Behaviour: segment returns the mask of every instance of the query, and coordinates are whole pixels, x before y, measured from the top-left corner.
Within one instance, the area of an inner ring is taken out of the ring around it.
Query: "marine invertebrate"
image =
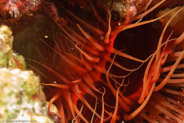
[[[183,50],[175,59],[174,65],[171,65],[171,72],[161,80],[160,77],[161,69],[164,69],[163,65],[165,65],[168,57],[173,57],[172,54],[176,55],[174,50],[174,46],[178,46],[183,40],[183,32],[175,39],[171,39],[166,37],[166,41],[164,36],[169,24],[183,8],[170,10],[156,19],[141,21],[144,17],[155,9],[166,0],[159,1],[155,6],[148,8],[152,1],[145,0],[143,3],[148,5],[139,10],[135,1],[124,1],[122,5],[125,9],[119,12],[125,12],[120,17],[120,19],[113,19],[113,10],[117,10],[117,6],[111,8],[114,2],[112,0],[107,6],[103,7],[103,11],[99,11],[99,8],[95,8],[97,4],[102,5],[101,3],[97,3],[94,1],[87,1],[83,0],[79,2],[70,0],[68,1],[58,2],[57,6],[60,10],[59,15],[53,5],[51,8],[53,13],[51,14],[53,18],[60,30],[59,39],[51,43],[40,40],[49,48],[45,55],[43,52],[43,60],[46,64],[41,63],[35,60],[31,60],[44,68],[47,72],[45,73],[33,67],[37,71],[47,80],[44,84],[46,87],[46,91],[47,96],[50,100],[49,108],[54,101],[57,106],[62,122],[67,122],[68,119],[72,119],[77,122],[99,122],[97,121],[104,122],[108,120],[115,122],[118,120],[123,120],[120,115],[123,115],[124,120],[130,120],[136,116],[146,105],[153,91],[159,91],[168,81],[178,65],[183,58]],[[118,34],[127,30],[156,21],[173,12],[176,12],[165,25],[159,39],[153,42],[158,46],[154,49],[143,59],[137,57],[126,53],[126,49],[123,51],[118,50],[114,47]],[[141,69],[145,71],[142,76],[138,77],[140,80],[131,79],[134,73]],[[110,69],[114,67],[122,71],[118,74]],[[121,63],[114,57],[118,57],[118,56],[124,59],[125,62]],[[136,65],[132,67],[125,64],[126,61]],[[138,83],[136,88],[131,88],[132,83],[136,85],[134,82]],[[113,98],[112,102],[108,102],[109,98]],[[95,100],[97,104],[92,104]],[[107,66],[109,62],[111,66]],[[101,76],[105,74],[105,78]],[[89,115],[85,115],[87,111]],[[115,3],[114,5],[120,4],[119,3]],[[110,57],[111,54],[114,58]],[[99,1],[103,3],[105,1]],[[162,81],[159,83],[156,81]]]
[[[172,40],[176,43],[177,41],[178,43],[172,50],[173,45],[170,41],[170,46],[169,46],[169,42],[167,47],[170,47],[172,49],[169,53],[164,65],[160,69],[160,76],[158,80],[158,85],[155,89],[156,93],[153,93],[153,96],[146,107],[140,114],[137,118],[140,118],[140,121],[145,120],[151,122],[183,122],[183,95],[184,97],[183,88],[183,59],[182,53],[183,51],[183,28],[178,26],[177,23],[183,22],[183,18],[180,18],[181,14],[182,16],[184,12],[183,8],[176,16],[175,13],[182,7],[176,7],[174,11],[166,16],[165,18],[161,19],[161,22],[165,25],[171,17],[172,18],[174,14],[175,16],[174,20],[170,23],[168,28],[173,29],[173,33],[176,33],[173,35],[180,35],[178,39],[176,39]],[[160,12],[159,11],[159,15],[170,10],[171,9],[166,9]],[[179,58],[178,56],[179,52],[181,56],[180,57],[181,61],[180,61],[177,66],[176,64]],[[165,79],[165,85],[162,85],[164,81]],[[153,112],[157,112],[156,116]],[[167,50],[166,49],[168,48],[165,48],[166,52]],[[172,69],[175,67],[175,70]],[[161,87],[162,89],[158,88]],[[173,72],[172,74],[170,73]],[[149,108],[151,107],[152,109]]]
[[[182,58],[182,54],[175,63],[171,72],[159,86],[154,87],[160,75],[161,62],[163,65],[167,57],[167,55],[174,48],[170,47],[170,41],[172,45],[174,41],[170,40],[163,42],[163,37],[166,29],[169,23],[169,21],[166,25],[161,35],[157,48],[152,55],[145,60],[142,60],[116,50],[112,47],[114,39],[118,33],[127,29],[146,24],[160,19],[161,17],[143,22],[130,24],[126,25],[126,23],[130,23],[130,19],[127,13],[127,18],[122,25],[118,26],[112,26],[111,19],[111,15],[108,11],[108,17],[106,33],[103,33],[106,31],[101,31],[99,25],[105,22],[100,21],[98,24],[99,28],[96,28],[88,23],[82,20],[74,14],[72,9],[68,10],[63,8],[63,10],[70,14],[63,19],[67,22],[57,23],[60,28],[62,32],[62,45],[60,42],[56,42],[54,49],[49,46],[56,54],[54,61],[49,61],[49,63],[63,62],[56,68],[57,72],[53,68],[55,65],[48,67],[49,64],[43,66],[53,74],[56,84],[44,84],[46,85],[53,86],[60,89],[52,91],[56,92],[52,99],[51,98],[50,104],[56,100],[57,106],[61,108],[60,111],[62,122],[66,122],[65,118],[68,117],[68,118],[72,117],[76,120],[76,113],[84,122],[88,122],[88,117],[83,116],[84,113],[80,113],[76,106],[78,99],[97,116],[103,123],[104,111],[104,102],[102,102],[102,114],[101,116],[91,107],[87,101],[83,96],[84,93],[88,93],[93,97],[98,99],[99,97],[95,94],[96,92],[103,95],[95,86],[93,82],[101,81],[100,76],[101,72],[106,75],[107,84],[112,92],[112,94],[117,98],[114,113],[111,114],[109,111],[105,110],[106,117],[110,116],[113,123],[117,120],[117,109],[120,105],[123,110],[127,112],[131,110],[130,106],[137,101],[141,104],[139,108],[129,115],[125,115],[125,120],[129,120],[131,119],[140,112],[148,101],[154,88],[155,90],[159,89],[161,85],[166,84],[171,75],[175,68]],[[145,74],[143,80],[143,87],[134,93],[126,97],[121,93],[119,91],[123,83],[119,86],[116,84],[112,84],[112,79],[118,77],[109,72],[110,68],[106,70],[105,69],[106,60],[110,62],[114,65],[125,71],[128,71],[129,74],[119,77],[125,78],[131,73],[137,70],[141,65],[147,61],[149,61],[145,71]],[[132,69],[125,68],[109,57],[113,53],[134,61],[139,62],[142,64],[136,68]],[[161,2],[141,15],[134,18],[140,19],[151,11],[163,2],[162,0]],[[179,43],[183,41],[183,34],[176,40],[174,45],[178,45]],[[97,20],[102,20],[96,13]],[[72,20],[79,21],[76,27],[75,22]],[[64,116],[64,109],[67,112]],[[67,56],[72,58],[69,60]],[[183,8],[178,11],[179,13]],[[73,20],[69,19],[73,17]],[[91,89],[97,92],[91,91]],[[108,78],[111,77],[111,80]],[[103,57],[99,57],[103,55]],[[73,69],[73,71],[69,70]],[[170,13],[171,11],[167,12]]]
[[[155,87],[155,85],[160,75],[160,69],[165,62],[169,53],[172,51],[173,47],[171,47],[171,43],[174,47],[184,40],[182,34],[176,41],[169,39],[163,42],[163,38],[166,29],[170,22],[175,16],[175,14],[168,22],[164,28],[155,51],[144,60],[140,59],[119,51],[113,48],[114,41],[117,35],[122,31],[135,27],[156,21],[172,12],[172,10],[155,19],[139,22],[142,18],[160,5],[165,0],[163,0],[140,15],[135,16],[135,10],[130,11],[129,0],[126,12],[125,21],[119,23],[111,21],[111,15],[110,10],[106,10],[107,13],[106,17],[107,21],[102,17],[101,17],[91,1],[82,3],[84,8],[79,9],[75,3],[77,10],[73,9],[67,9],[62,5],[71,6],[67,2],[63,2],[61,7],[63,16],[61,22],[56,19],[57,24],[61,30],[61,41],[54,44],[54,48],[50,46],[43,41],[53,52],[47,56],[52,57],[55,52],[54,58],[48,61],[48,64],[45,65],[38,63],[48,70],[51,77],[44,75],[50,82],[55,82],[43,85],[55,87],[57,89],[51,90],[56,93],[51,99],[50,104],[56,101],[56,104],[60,110],[61,120],[65,122],[72,117],[76,121],[78,121],[78,117],[85,122],[93,121],[93,113],[97,119],[100,119],[103,123],[107,117],[111,117],[111,122],[115,122],[118,118],[117,113],[119,109],[117,108],[121,107],[124,113],[124,119],[129,120],[136,116],[146,105],[154,89],[156,91],[164,86],[170,77],[170,76],[175,70],[175,68],[181,60],[183,54],[178,58],[171,71],[161,83],[162,84]],[[136,91],[126,96],[119,91],[124,85],[124,81],[128,76],[138,69],[147,62],[147,64],[143,78],[143,81],[137,81],[139,82],[143,82],[142,86]],[[108,109],[109,105],[104,99],[100,100],[99,98],[105,98],[106,96],[96,83],[103,83],[107,81],[105,88],[105,90],[111,91],[110,93],[116,97],[116,104],[113,109],[111,103],[111,109]],[[127,68],[121,65],[109,56],[112,54],[118,55],[132,61],[139,63],[139,65],[135,68]],[[124,75],[116,75],[110,72],[111,66],[107,69],[105,69],[106,62],[110,62],[114,66],[128,73]],[[87,100],[86,94],[97,100],[103,106],[96,106],[102,111],[97,111],[95,106],[91,106],[90,100]],[[84,7],[89,4],[95,15],[88,15],[90,11]],[[92,22],[96,27],[84,21],[86,17],[91,18]],[[115,78],[121,78],[123,81],[119,85]],[[88,109],[91,111],[91,115],[83,115]],[[133,20],[138,20],[138,23],[128,24]],[[106,80],[101,79],[101,74],[105,74]],[[133,108],[137,105],[137,102],[141,104],[137,109]],[[79,15],[83,10],[87,10],[87,12]],[[81,113],[78,109],[85,107]],[[132,109],[136,110],[131,113],[127,115]],[[177,11],[178,14],[183,8]],[[81,102],[86,106],[81,106]],[[55,65],[59,62],[58,66]],[[72,57],[69,60],[68,57]]]
[[[37,5],[38,6],[40,4],[41,0],[3,0],[1,1],[0,2],[0,9],[1,7],[0,11],[1,10],[0,14],[5,15],[6,13],[6,12],[10,14],[12,17],[16,17],[19,16],[20,12],[21,14],[26,13],[31,10],[35,9]]]
[[[147,105],[133,121],[138,122],[143,122],[147,121],[148,122],[183,122],[183,113],[184,109],[183,104],[183,84],[170,84],[168,85],[167,85],[160,91],[156,93],[153,93],[152,98],[151,96],[150,100]]]
[[[145,103],[147,103],[147,97],[148,99],[150,95],[148,95],[154,91],[156,91],[156,92],[162,89],[165,85],[171,81],[174,83],[172,84],[179,82],[179,83],[183,83],[183,80],[178,78],[172,79],[173,74],[176,70],[177,72],[177,68],[182,60],[183,60],[183,53],[184,53],[182,48],[178,51],[176,47],[179,45],[182,45],[183,39],[184,41],[183,32],[179,34],[179,37],[175,39],[169,39],[169,36],[168,39],[164,42],[162,43],[163,38],[167,28],[169,24],[175,16],[177,16],[178,13],[182,13],[183,12],[183,8],[177,9],[179,8],[176,8],[171,11],[175,11],[170,15],[172,15],[165,25],[165,26],[161,34],[160,39],[158,43],[158,49],[154,52],[157,53],[153,55],[149,62],[145,71],[144,77],[143,80],[143,90],[141,93],[141,95],[138,101],[141,105],[139,108],[127,117],[124,119],[131,119],[143,109],[145,105],[144,104],[144,97],[145,99]],[[168,71],[165,73],[166,71],[164,71],[167,67],[164,66],[168,64],[169,64],[170,71]],[[177,52],[181,53],[175,57],[174,58],[172,54],[178,53]],[[167,75],[161,77],[159,77],[164,73]],[[171,61],[170,62],[171,58],[173,63],[170,63]],[[157,56],[159,52],[159,54],[161,55]],[[151,88],[152,85],[152,90]]]

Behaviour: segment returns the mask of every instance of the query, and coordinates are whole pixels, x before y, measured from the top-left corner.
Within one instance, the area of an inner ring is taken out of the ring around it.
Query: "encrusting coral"
[[[26,71],[25,68],[25,64],[24,57],[13,52],[12,49],[13,38],[12,33],[8,26],[2,25],[0,28],[0,82],[0,94],[0,122],[47,122],[51,123],[54,122],[51,117],[47,114],[47,103],[39,81],[40,81],[39,77],[38,77],[31,71]],[[53,111],[54,109],[52,110],[55,114],[58,111]]]
[[[26,66],[25,63],[23,56],[22,56],[18,54],[13,52],[12,48],[13,42],[13,38],[12,33],[8,26],[2,25],[0,28],[0,67],[17,68],[21,69],[25,69]]]
[[[23,122],[48,122],[52,123],[53,122],[51,118],[47,115],[46,110],[47,110],[45,97],[41,89],[41,87],[39,83],[39,78],[34,75],[32,71],[23,71],[19,69],[16,69],[10,70],[6,68],[1,68],[0,71],[0,89],[1,87],[0,94],[1,92],[0,99],[0,121],[7,122],[14,122],[18,121]]]

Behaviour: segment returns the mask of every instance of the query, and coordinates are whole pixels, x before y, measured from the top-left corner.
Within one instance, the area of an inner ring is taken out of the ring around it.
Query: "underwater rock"
[[[30,10],[36,9],[36,8],[40,3],[42,1],[38,0],[1,0],[0,5],[0,15],[3,16],[7,16],[7,12],[8,13],[12,16],[10,17],[17,17],[21,14],[23,13],[27,13]]]
[[[13,52],[12,48],[13,42],[13,38],[12,33],[8,26],[2,25],[0,28],[0,67],[17,68],[21,69],[25,69],[25,62],[23,56],[22,56],[18,54]]]
[[[32,71],[23,71],[19,69],[16,69],[10,70],[6,68],[1,68],[0,71],[0,87],[1,89],[0,94],[1,92],[0,99],[0,121],[6,122],[10,121],[13,122],[36,122],[51,123],[53,122],[47,113],[47,107],[45,97],[40,85],[38,76],[37,78]]]

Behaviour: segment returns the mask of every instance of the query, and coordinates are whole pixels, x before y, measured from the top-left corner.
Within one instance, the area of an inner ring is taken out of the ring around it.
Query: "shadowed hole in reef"
[[[114,48],[118,50],[123,52],[140,59],[145,59],[151,55],[155,50],[157,46],[158,41],[160,36],[161,30],[160,32],[161,26],[160,22],[156,22],[148,24],[138,27],[126,30],[120,33],[119,34],[116,39],[114,44]],[[124,91],[124,95],[127,96],[133,93],[142,85],[142,81],[147,63],[146,63],[139,69],[133,72],[124,80],[126,86],[127,83],[128,85]],[[116,56],[115,61],[122,65],[123,66],[130,69],[134,69],[141,65],[142,64],[131,60],[129,60],[120,56]],[[120,75],[120,76],[128,74],[129,73],[115,66],[112,66],[111,70],[110,72],[116,75]],[[122,81],[122,79],[116,79],[120,84]],[[108,68],[109,64],[110,63],[107,63],[106,68]],[[110,56],[113,57],[113,55]]]

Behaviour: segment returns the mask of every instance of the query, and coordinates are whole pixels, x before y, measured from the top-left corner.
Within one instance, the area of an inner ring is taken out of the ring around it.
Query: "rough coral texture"
[[[2,14],[3,15],[8,12],[11,16],[12,17],[18,17],[20,14],[28,11],[34,9],[34,7],[35,7],[39,4],[41,0],[1,0],[0,3],[0,11],[1,9],[0,14]]]
[[[13,52],[12,48],[13,42],[13,38],[12,33],[8,26],[3,25],[1,26],[0,27],[0,67],[17,68],[21,69],[25,69],[25,62],[23,56],[22,56],[18,54]]]
[[[0,94],[1,92],[0,99],[0,122],[36,122],[51,123],[53,122],[47,113],[46,101],[39,82],[39,78],[38,77],[34,75],[32,71],[23,71],[19,69],[16,69],[10,70],[6,68],[1,68],[0,71],[0,89],[1,87]]]

